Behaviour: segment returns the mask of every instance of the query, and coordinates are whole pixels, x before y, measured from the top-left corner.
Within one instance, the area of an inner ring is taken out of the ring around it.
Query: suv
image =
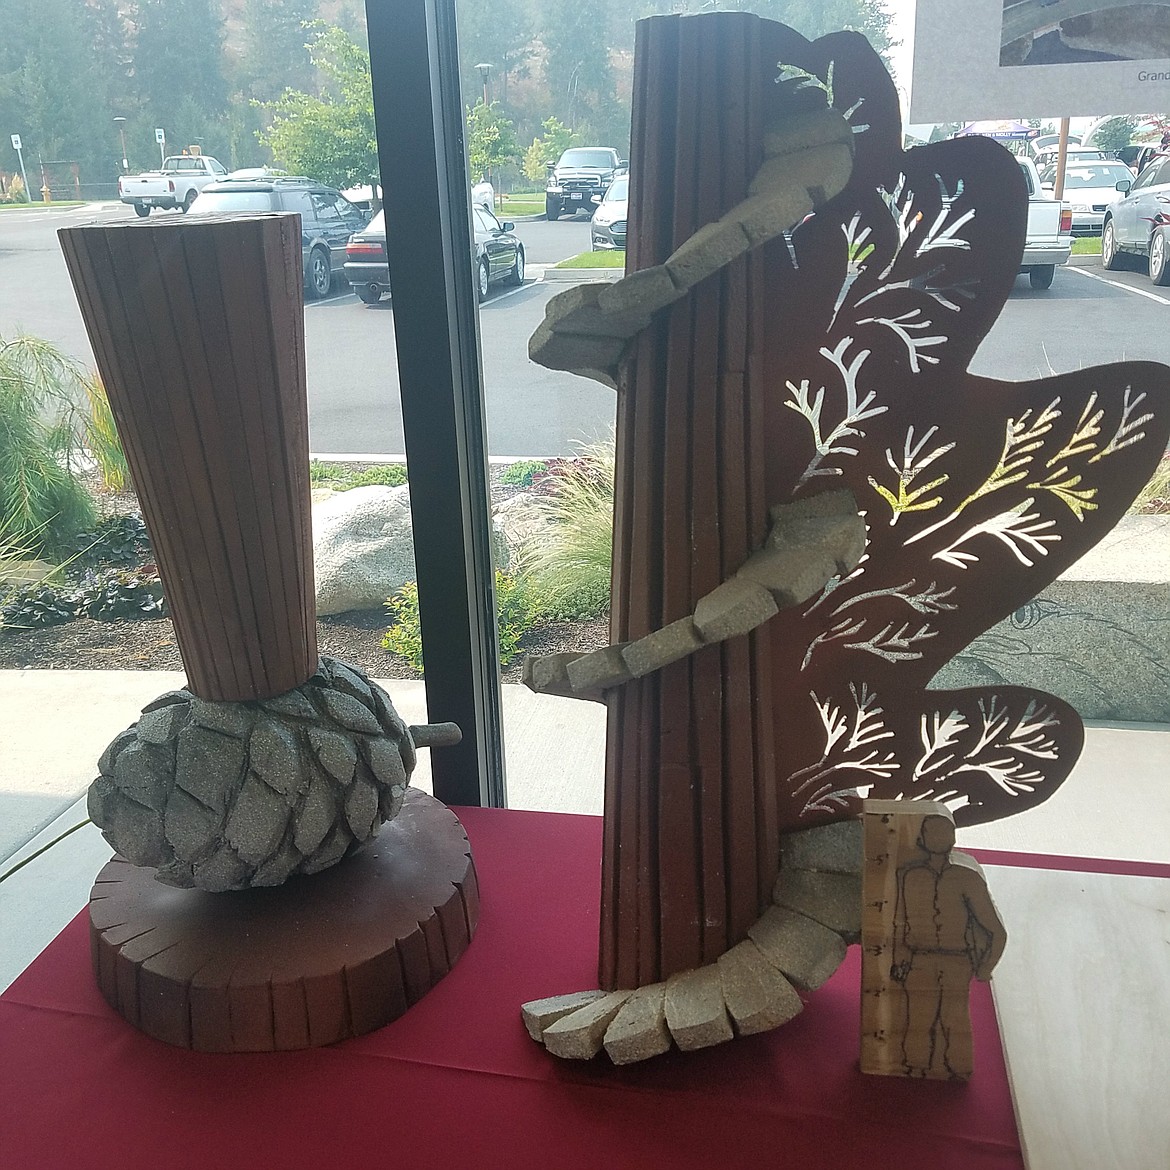
[[[548,164],[548,175],[546,185],[546,218],[555,221],[565,210],[574,215],[581,207],[593,213],[593,196],[603,194],[616,176],[626,172],[628,165],[612,148],[590,147],[576,147],[565,150],[556,164]]]
[[[346,245],[351,235],[365,226],[368,216],[335,190],[303,177],[274,177],[227,179],[207,185],[192,204],[188,213],[192,216],[245,214],[261,212],[297,212],[301,216],[303,269],[306,293],[319,299],[329,294],[335,274],[342,273],[346,257]]]

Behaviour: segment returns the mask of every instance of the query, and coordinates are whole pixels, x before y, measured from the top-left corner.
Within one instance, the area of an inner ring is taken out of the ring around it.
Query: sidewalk
[[[154,697],[184,683],[179,672],[0,670],[0,873],[86,818],[84,795],[105,745]],[[1088,730],[1086,748],[1071,777],[1053,798],[1034,810],[1003,821],[960,831],[960,846],[1170,862],[1170,726],[1099,723]],[[603,801],[605,710],[600,704],[533,694],[519,685],[502,687],[508,802],[514,808],[600,815]],[[0,884],[0,990],[7,986],[86,902],[94,875],[112,852],[93,826],[86,826]],[[397,709],[409,724],[426,721],[424,684],[416,681],[382,680]],[[430,791],[429,754],[423,751],[412,782]]]

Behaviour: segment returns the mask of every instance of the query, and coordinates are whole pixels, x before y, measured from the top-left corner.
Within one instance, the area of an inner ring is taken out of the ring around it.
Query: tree
[[[245,28],[243,40],[244,50],[239,69],[240,89],[261,101],[274,101],[286,88],[308,90],[313,82],[313,70],[307,45],[310,35],[307,29],[317,10],[316,0],[244,0],[242,12]]]
[[[512,122],[502,114],[496,101],[486,106],[481,99],[467,113],[469,164],[472,177],[477,181],[482,177],[487,176],[504,164],[515,160],[519,153]]]
[[[574,130],[585,121],[602,122],[597,113],[609,114],[607,107],[614,99],[614,81],[607,36],[603,35],[609,24],[610,0],[596,0],[590,8],[577,4],[566,4],[556,0],[546,0],[543,6],[541,38],[545,48],[545,74],[554,114]]]
[[[163,115],[184,98],[189,98],[210,117],[221,115],[227,104],[227,86],[223,69],[223,26],[213,0],[139,0],[137,15],[137,42],[134,57],[134,70],[138,88],[146,113],[155,119],[155,124],[165,126]]]
[[[1093,142],[1100,150],[1107,151],[1118,150],[1130,144],[1134,132],[1140,120],[1133,117],[1112,117],[1100,124],[1093,132]]]
[[[290,170],[342,188],[365,183],[379,170],[368,52],[342,30],[316,21],[310,28],[309,58],[325,80],[321,97],[288,88],[275,102],[259,104],[272,120],[267,130],[257,132],[258,140],[272,151],[275,160]]]
[[[546,164],[551,161],[555,162],[565,150],[574,144],[575,137],[572,131],[555,117],[550,117],[542,123],[544,135],[534,138],[532,145],[524,152],[523,171],[526,177],[535,183],[543,183],[546,176]]]
[[[533,31],[531,7],[527,0],[459,0],[458,11],[461,69],[465,95],[479,92],[483,83],[476,67],[482,63],[491,63],[489,83],[503,105],[507,107],[509,78],[514,75],[521,76],[526,72],[526,63],[533,55]]]

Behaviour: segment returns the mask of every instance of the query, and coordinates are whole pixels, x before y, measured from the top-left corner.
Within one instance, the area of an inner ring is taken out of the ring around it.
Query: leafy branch
[[[930,492],[948,482],[949,476],[943,475],[912,489],[913,482],[926,468],[955,447],[954,442],[939,446],[923,453],[926,446],[938,430],[937,426],[931,427],[918,442],[914,443],[914,427],[910,426],[907,432],[901,463],[896,462],[892,451],[887,447],[886,461],[898,477],[896,493],[879,484],[873,476],[867,477],[870,485],[890,506],[892,513],[890,524],[895,525],[902,513],[930,510],[943,501],[939,495],[924,499]]]

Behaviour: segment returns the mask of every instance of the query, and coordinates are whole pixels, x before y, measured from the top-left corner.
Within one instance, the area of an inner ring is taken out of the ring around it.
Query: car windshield
[[[616,180],[612,183],[605,194],[604,201],[609,202],[626,201],[628,198],[628,179],[624,177]]]
[[[273,193],[266,191],[205,191],[196,198],[187,215],[209,215],[232,214],[251,211],[264,212],[273,210]]]
[[[1078,166],[1067,168],[1065,178],[1065,190],[1080,188],[1099,187],[1113,187],[1119,180],[1132,180],[1132,172],[1122,164],[1113,165],[1109,164],[1078,164]]]
[[[607,150],[570,149],[563,153],[559,165],[569,167],[583,167],[607,169],[613,167],[614,163],[613,155]]]

